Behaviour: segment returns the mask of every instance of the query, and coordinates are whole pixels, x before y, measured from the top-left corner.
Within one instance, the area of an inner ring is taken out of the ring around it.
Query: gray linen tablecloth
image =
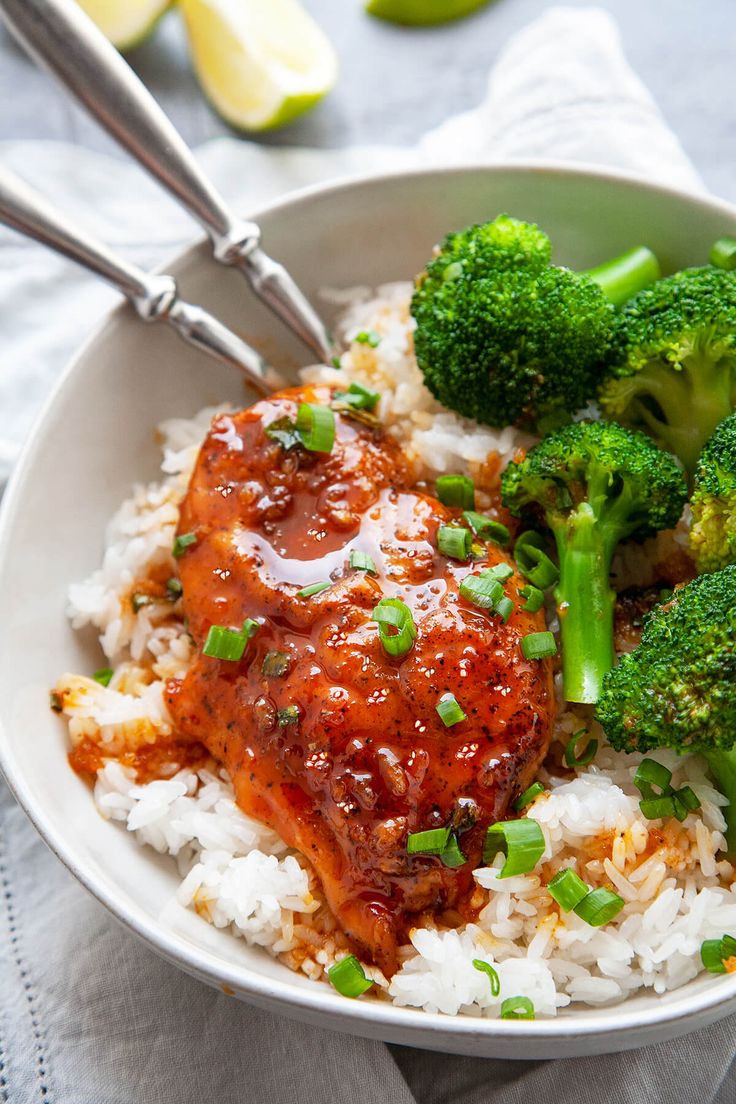
[[[736,1023],[734,1018],[672,1043],[605,1058],[519,1063],[454,1057],[335,1035],[250,1008],[200,984],[161,960],[111,919],[48,852],[0,782],[0,1102],[7,1104],[153,1104],[158,1101],[279,1104],[308,1100],[323,1104],[450,1104],[524,1104],[541,1099],[578,1104],[676,1104],[695,1099],[701,1104],[734,1104],[736,1077],[731,1069]],[[351,149],[328,152],[257,148],[229,139],[203,149],[201,156],[226,193],[244,206],[300,184],[355,170],[452,159],[552,156],[619,165],[695,189],[702,185],[645,90],[624,61],[612,24],[597,10],[553,10],[509,44],[495,68],[481,108],[447,123],[412,149]],[[109,292],[36,248],[0,232],[0,313],[4,350],[0,373],[0,466],[7,472],[36,406],[93,315],[112,301]],[[134,258],[152,264],[192,235],[186,219],[130,166],[110,162],[109,155],[41,142],[10,142],[6,129],[0,130],[0,160],[21,172]],[[536,15],[544,5],[521,1],[520,8]],[[0,90],[8,75],[0,46]],[[37,327],[39,301],[44,303],[45,325]],[[47,88],[51,115],[61,109]],[[476,25],[494,28],[495,12]],[[75,307],[84,302],[85,324]]]

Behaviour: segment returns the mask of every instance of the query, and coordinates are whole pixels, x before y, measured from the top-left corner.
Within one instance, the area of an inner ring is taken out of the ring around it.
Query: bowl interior
[[[164,417],[193,415],[200,407],[227,399],[244,405],[250,399],[236,373],[206,360],[161,328],[144,326],[123,306],[82,349],[49,403],[6,496],[0,540],[0,605],[5,612],[0,640],[0,749],[6,776],[47,841],[77,875],[114,913],[170,959],[211,983],[229,986],[247,999],[336,1028],[437,1049],[512,1057],[540,1057],[608,1051],[671,1036],[713,1019],[736,1007],[736,978],[701,978],[673,994],[637,997],[621,1007],[564,1013],[556,1020],[527,1024],[522,1037],[517,1024],[461,1018],[451,1019],[369,1001],[349,1003],[172,903],[177,881],[172,862],[136,845],[131,836],[98,816],[85,786],[67,766],[64,724],[48,709],[48,690],[62,671],[93,671],[103,663],[93,635],[73,633],[64,614],[67,584],[83,578],[99,564],[106,521],[135,482],[157,478],[159,456],[153,430]],[[736,213],[724,205],[651,188],[623,178],[548,167],[511,167],[408,174],[313,191],[255,214],[263,227],[265,248],[285,263],[316,304],[320,289],[410,279],[430,255],[433,244],[449,230],[505,212],[538,222],[553,237],[556,261],[583,269],[642,241],[653,248],[667,269],[704,262],[715,237],[736,231]],[[186,296],[205,305],[294,373],[304,352],[255,300],[240,276],[213,265],[204,246],[198,244],[170,265]]]

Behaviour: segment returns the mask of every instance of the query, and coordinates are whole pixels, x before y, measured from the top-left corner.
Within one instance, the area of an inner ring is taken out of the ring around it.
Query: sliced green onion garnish
[[[467,860],[465,855],[461,851],[457,838],[454,833],[451,833],[447,845],[440,855],[441,860],[446,867],[454,869],[464,865]]]
[[[544,792],[544,786],[541,782],[536,781],[521,794],[514,803],[514,810],[521,811],[534,801],[540,794]]]
[[[346,403],[356,409],[373,411],[380,398],[380,393],[373,391],[358,382],[352,382],[347,391],[335,392],[335,399]]]
[[[437,533],[438,550],[444,555],[459,560],[467,560],[470,556],[472,541],[470,530],[456,526],[440,526]]]
[[[175,600],[180,597],[183,591],[183,587],[181,581],[175,577],[171,577],[166,584],[168,594],[171,599]]]
[[[487,569],[486,572],[502,583],[513,575],[513,568],[507,563],[501,562]]]
[[[248,618],[244,622],[242,631],[246,638],[247,641],[254,636],[259,630],[261,626],[256,620]]]
[[[710,254],[710,263],[720,268],[728,270],[736,270],[736,239],[727,237],[724,237],[717,240],[712,247]]]
[[[369,347],[374,348],[380,344],[381,338],[375,331],[369,330],[367,331],[362,331],[355,335],[353,340],[357,343],[369,346]]]
[[[446,827],[410,833],[407,838],[407,855],[441,855],[448,845],[451,833],[451,827]]]
[[[534,869],[545,848],[544,836],[538,823],[529,817],[497,823],[488,827],[483,848],[483,861],[489,864],[500,850],[506,855],[506,860],[498,875],[499,879],[527,873]]]
[[[459,594],[476,607],[483,609],[492,609],[504,595],[504,588],[502,583],[491,570],[483,572],[479,575],[468,575],[464,578],[459,587]]]
[[[297,592],[297,596],[303,598],[307,598],[319,593],[328,588],[333,584],[328,580],[317,582],[303,588]]]
[[[302,440],[295,423],[288,417],[282,417],[271,422],[264,429],[265,435],[279,444],[287,451],[302,444]]]
[[[500,616],[504,624],[508,622],[515,608],[513,601],[509,597],[504,596],[494,605],[494,612],[499,616]]]
[[[401,599],[382,599],[373,610],[372,619],[378,623],[380,640],[384,649],[388,655],[396,657],[401,656],[410,650],[416,638],[417,632],[411,611]]]
[[[436,708],[438,714],[446,727],[450,727],[466,719],[466,715],[452,693],[445,693],[440,698]]]
[[[133,612],[137,612],[141,609],[153,603],[153,598],[149,595],[141,593],[135,593],[131,595],[131,605]]]
[[[685,807],[685,811],[694,811],[701,807],[701,802],[695,793],[689,785],[685,785],[678,790],[674,794],[676,804],[678,803]]]
[[[303,445],[307,450],[324,453],[331,452],[335,439],[335,416],[332,410],[327,406],[309,403],[301,403],[297,414],[296,427]]]
[[[330,362],[333,367],[339,370],[343,369],[342,368],[341,360],[339,355],[334,355],[330,358]]]
[[[503,524],[474,511],[466,510],[463,514],[463,518],[477,537],[481,540],[490,540],[502,545],[507,544],[510,538],[510,531]]]
[[[587,729],[583,728],[577,731],[570,739],[565,747],[564,758],[565,763],[569,768],[573,769],[589,765],[593,760],[598,750],[599,740],[592,738],[588,740],[582,752],[578,755],[577,750],[579,745],[587,734]]]
[[[593,927],[599,927],[610,921],[621,911],[625,903],[623,897],[604,887],[590,891],[575,907],[574,911],[579,917]]]
[[[726,968],[723,961],[722,948],[722,939],[711,939],[703,942],[701,946],[701,960],[705,968],[710,972],[716,974],[721,974],[726,973]]]
[[[526,578],[533,584],[544,590],[549,588],[559,580],[559,570],[545,552],[529,545],[525,550],[526,562],[530,565],[522,570]]]
[[[261,669],[264,676],[269,677],[281,677],[289,670],[290,660],[288,653],[277,651],[269,651],[264,656]]]
[[[114,670],[110,667],[106,667],[98,670],[92,676],[94,680],[104,687],[108,686],[114,674]]]
[[[649,820],[666,818],[676,815],[675,803],[673,795],[665,795],[642,799],[639,804],[640,810],[643,816]]]
[[[517,996],[507,998],[501,1003],[500,1019],[526,1020],[531,1020],[535,1019],[535,1015],[533,1002],[527,996]]]
[[[195,533],[189,531],[189,533],[178,535],[173,542],[172,551],[173,558],[180,558],[188,547],[196,542],[197,538]]]
[[[372,558],[367,554],[357,550],[352,550],[350,554],[350,566],[355,569],[365,571],[373,575],[377,575],[377,568]]]
[[[480,959],[473,959],[472,964],[475,969],[487,975],[489,979],[492,996],[497,997],[500,993],[500,980],[497,972],[492,965]]]
[[[203,654],[213,658],[228,661],[239,661],[242,657],[249,639],[259,629],[258,622],[248,619],[244,622],[242,630],[238,631],[223,626],[211,625],[203,649]]]
[[[671,791],[672,772],[667,768],[653,759],[645,758],[638,766],[633,780],[634,784],[639,790],[644,798],[650,798],[660,796],[667,796]]]
[[[522,653],[525,659],[530,660],[539,660],[553,656],[557,653],[557,648],[554,636],[551,631],[544,631],[528,634],[521,639],[520,644]]]
[[[563,911],[572,911],[589,894],[589,888],[572,869],[568,868],[560,871],[552,878],[547,887],[551,897],[558,903]]]
[[[472,510],[475,504],[474,483],[469,477],[462,475],[445,475],[438,477],[436,483],[436,492],[439,499],[445,506],[458,507],[467,510]]]
[[[298,706],[293,704],[277,711],[277,722],[280,727],[285,727],[299,722],[299,710]]]
[[[526,600],[521,608],[526,612],[535,613],[541,609],[544,603],[544,595],[543,591],[535,586],[529,584],[519,589],[518,594]]]
[[[328,969],[328,977],[331,983],[340,994],[347,997],[354,998],[368,991],[374,984],[366,976],[360,963],[354,955],[348,955]]]

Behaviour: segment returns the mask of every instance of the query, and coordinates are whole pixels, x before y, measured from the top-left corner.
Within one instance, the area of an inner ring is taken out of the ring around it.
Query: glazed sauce
[[[294,421],[300,401],[329,405],[334,396],[328,387],[308,387],[278,394],[241,413],[217,417],[202,448],[182,507],[179,532],[197,536],[180,560],[184,607],[198,655],[185,679],[169,681],[166,697],[179,738],[203,744],[230,771],[241,808],[269,825],[311,861],[338,922],[360,952],[390,973],[396,968],[396,949],[420,914],[438,917],[461,907],[471,893],[486,826],[505,815],[510,802],[532,778],[549,744],[552,706],[551,663],[523,659],[519,638],[545,628],[543,614],[528,615],[517,606],[507,625],[459,597],[462,578],[506,559],[498,545],[483,545],[476,563],[458,563],[437,552],[437,529],[460,515],[415,489],[399,448],[390,438],[345,416],[336,415],[336,441],[330,454],[315,453],[273,438],[274,429]],[[381,598],[402,598],[412,611],[418,637],[405,656],[387,656],[371,613]],[[453,824],[467,863],[452,870],[437,857],[406,855],[408,833]],[[200,651],[211,625],[239,628],[247,617],[261,624],[238,663],[206,657]],[[453,692],[467,718],[446,728],[436,710],[441,695]],[[350,567],[352,549],[371,556],[377,574]],[[331,586],[312,597],[299,597],[298,590],[323,579]],[[514,575],[505,585],[514,600],[523,580]],[[275,675],[268,653],[279,653]]]

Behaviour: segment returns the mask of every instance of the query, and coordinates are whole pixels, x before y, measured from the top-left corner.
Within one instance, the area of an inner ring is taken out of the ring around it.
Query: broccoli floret
[[[595,713],[614,749],[645,752],[669,747],[679,752],[700,752],[707,759],[717,787],[731,801],[726,814],[728,825],[728,850],[736,850],[736,639],[736,566],[731,565],[717,572],[704,575],[676,590],[672,599],[652,612],[645,624],[640,644],[607,674]]]
[[[620,312],[617,328],[617,351],[611,362],[611,372],[600,390],[600,404],[606,416],[646,428],[659,442],[679,456],[691,476],[702,447],[720,421],[730,414],[736,404],[736,274],[711,266],[684,270],[637,294]]]
[[[613,624],[615,596],[608,579],[616,544],[628,537],[642,538],[676,524],[687,497],[686,480],[673,457],[659,449],[647,436],[612,423],[582,422],[567,426],[535,445],[523,459],[509,464],[502,476],[502,500],[514,515],[542,521],[554,534],[559,557],[560,577],[555,593],[560,621],[565,698],[573,702],[596,702],[604,675],[614,663]]]
[[[594,394],[605,361],[612,348],[616,303],[658,277],[658,262],[648,250],[635,250],[587,275],[550,265],[551,246],[548,238],[537,226],[503,215],[491,222],[448,235],[417,281],[411,309],[417,324],[415,336],[416,357],[430,391],[446,406],[480,422],[499,427],[512,424],[529,429],[564,422]]]
[[[690,549],[699,572],[713,571],[736,562],[736,413],[725,419],[717,428],[701,453],[695,470],[693,495],[691,499],[692,519],[690,534]]]

